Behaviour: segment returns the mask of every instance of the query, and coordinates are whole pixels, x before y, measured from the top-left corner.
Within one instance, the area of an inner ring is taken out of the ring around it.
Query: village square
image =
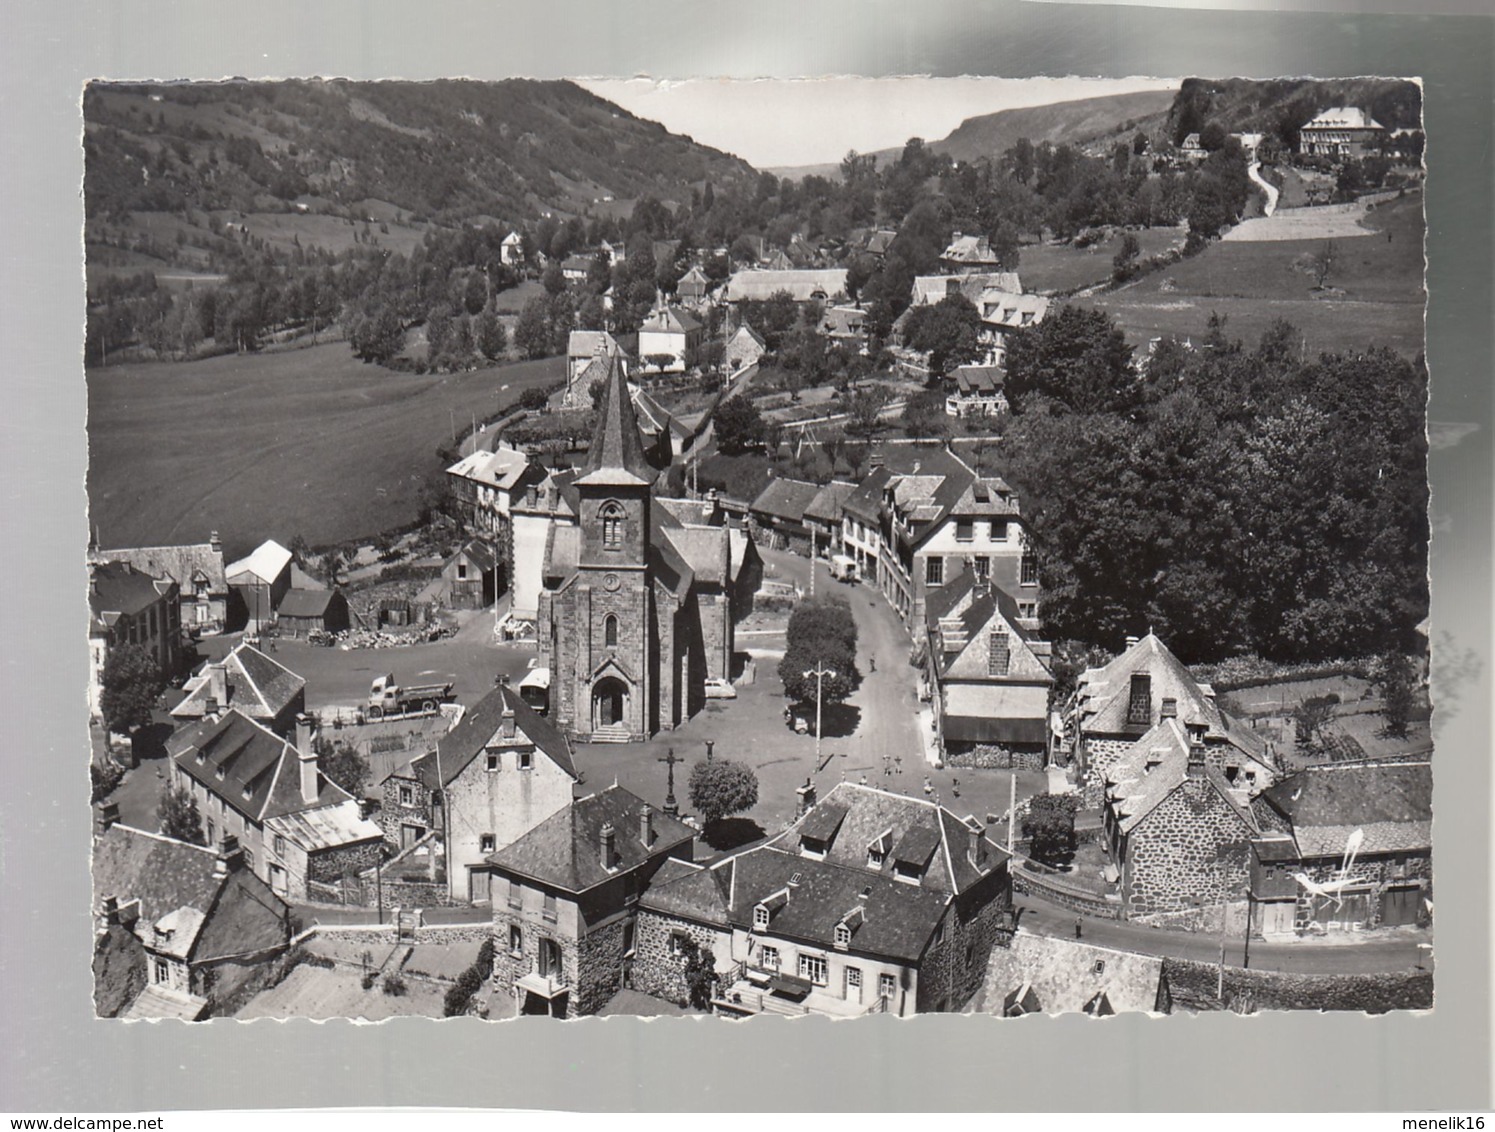
[[[333,86],[260,84],[210,119],[193,90],[104,85],[89,94],[91,539],[89,563],[96,1009],[120,1018],[683,1015],[1024,1014],[1422,1008],[1432,1004],[1432,737],[1428,696],[1420,102],[1391,80],[1280,85],[1191,81],[1142,96],[1059,145],[1002,134],[975,157],[921,142],[783,178],[648,126],[567,83],[550,92],[584,138],[626,138],[626,200],[571,133],[554,142],[555,195],[467,200],[449,184],[416,199],[390,149],[399,91],[361,92],[342,153],[329,163],[286,120],[324,121]],[[501,110],[543,134],[533,109],[446,91],[474,130]]]

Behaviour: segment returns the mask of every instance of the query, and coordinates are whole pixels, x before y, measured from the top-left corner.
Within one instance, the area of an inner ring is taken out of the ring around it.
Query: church
[[[569,486],[577,499],[575,525],[551,524],[546,538],[537,620],[538,664],[548,670],[550,717],[567,735],[582,741],[632,742],[678,726],[703,707],[709,686],[731,682],[735,623],[756,585],[748,565],[758,557],[743,533],[727,528],[713,504],[655,497],[656,469],[648,462],[623,367],[609,365],[596,431],[584,465]]]

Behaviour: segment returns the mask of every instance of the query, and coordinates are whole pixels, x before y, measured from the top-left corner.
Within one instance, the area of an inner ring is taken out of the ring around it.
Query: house
[[[955,272],[975,272],[992,271],[1001,267],[1001,257],[992,249],[986,236],[966,235],[957,231],[952,234],[951,242],[940,256],[941,264],[948,270]]]
[[[950,275],[915,276],[911,297],[911,306],[934,305],[953,294],[962,295],[980,308],[981,295],[988,290],[1021,294],[1022,286],[1017,272],[989,271]]]
[[[979,339],[987,351],[986,359],[990,366],[1004,366],[1012,337],[1015,333],[1041,324],[1048,311],[1050,302],[1047,297],[988,287],[982,290],[975,303],[983,321]]]
[[[252,645],[241,642],[220,661],[207,663],[185,684],[186,696],[170,711],[173,719],[181,722],[198,721],[232,708],[278,735],[289,737],[293,734],[296,718],[305,711],[305,680]]]
[[[107,550],[89,549],[89,562],[128,562],[137,570],[154,577],[173,580],[178,588],[183,629],[192,634],[215,634],[223,631],[227,617],[228,590],[221,542],[215,530],[207,543],[170,546],[113,549]]]
[[[335,633],[346,631],[351,626],[351,611],[345,595],[338,589],[293,589],[288,590],[282,599],[277,618],[277,630],[280,634],[295,637],[305,637],[314,632]]]
[[[1337,158],[1358,158],[1378,151],[1387,131],[1364,110],[1356,107],[1336,107],[1326,109],[1299,129],[1299,153]]]
[[[481,609],[494,605],[498,590],[498,565],[493,547],[483,540],[469,539],[442,567],[442,577],[447,603],[452,609]]]
[[[615,359],[627,369],[626,354],[618,342],[608,331],[572,330],[568,337],[567,360],[567,385],[562,400],[563,408],[592,408],[591,389],[592,383],[605,377],[607,361]]]
[[[1125,750],[1106,771],[1103,822],[1107,850],[1120,878],[1122,908],[1126,918],[1141,918],[1160,913],[1188,912],[1236,903],[1246,898],[1252,843],[1261,833],[1250,804],[1254,793],[1269,783],[1271,770],[1227,743],[1206,744],[1206,722],[1185,722],[1189,717],[1166,711],[1161,720]]]
[[[1274,780],[1270,749],[1254,732],[1216,707],[1213,688],[1197,681],[1157,637],[1150,632],[1143,638],[1127,637],[1125,651],[1105,665],[1085,670],[1078,678],[1075,693],[1067,709],[1066,734],[1071,759],[1084,775],[1085,805],[1101,806],[1107,776],[1118,759],[1164,719],[1173,718],[1191,730],[1201,730],[1207,744],[1218,749],[1210,760],[1222,771],[1233,765],[1252,776],[1250,780],[1258,791]]]
[[[796,303],[823,302],[846,297],[846,268],[823,268],[819,269],[746,269],[733,273],[728,280],[725,299],[729,303],[767,300],[782,292],[788,294]]]
[[[878,582],[882,554],[883,502],[884,491],[894,473],[885,467],[875,467],[842,501],[841,551],[855,562],[858,578]]]
[[[580,475],[570,482],[576,521],[550,523],[544,537],[537,624],[538,664],[551,672],[551,718],[570,736],[616,741],[639,739],[676,726],[704,706],[706,682],[730,680],[735,611],[730,537],[726,528],[681,523],[667,508],[652,505],[656,470],[648,463],[623,371],[613,366],[604,393],[596,431]]]
[[[1201,145],[1199,132],[1193,132],[1186,135],[1178,148],[1179,156],[1186,160],[1196,162],[1202,161],[1208,157],[1208,151]]]
[[[537,485],[545,479],[545,471],[517,449],[501,445],[492,452],[479,451],[472,453],[446,469],[449,484],[465,519],[471,528],[496,536],[506,545],[510,534],[511,512],[515,498],[532,485]]]
[[[594,1014],[622,987],[624,957],[634,950],[638,898],[668,859],[691,860],[694,831],[618,785],[575,800],[490,857],[495,958],[494,987],[513,991],[520,1013],[572,1017]]]
[[[188,792],[197,806],[209,844],[231,834],[239,841],[248,867],[280,897],[294,902],[314,898],[315,886],[336,883],[345,872],[358,872],[377,864],[381,855],[382,829],[362,816],[359,800],[320,773],[311,720],[304,715],[297,719],[294,744],[234,708],[181,727],[166,743],[171,786]]]
[[[1049,742],[1049,698],[1054,682],[1049,666],[1050,646],[1036,639],[1025,626],[1015,598],[972,569],[931,594],[926,601],[925,679],[932,703],[937,740],[945,761],[951,765],[1040,769],[1046,764]]]
[[[291,586],[291,568],[293,554],[273,540],[267,540],[249,556],[227,565],[224,572],[233,597],[229,623],[240,625],[249,633],[257,632],[273,623],[280,601]]]
[[[577,284],[586,282],[592,266],[596,259],[595,255],[577,253],[566,257],[561,264],[561,271],[567,283]]]
[[[1171,999],[1162,958],[1102,947],[1079,941],[1041,935],[1020,928],[1012,937],[1010,947],[993,949],[982,991],[973,1005],[973,1011],[1007,1017],[1035,1014],[1081,1013],[1099,1017],[1135,1012],[1170,1014]]]
[[[775,549],[790,549],[808,554],[810,529],[805,522],[805,513],[820,492],[820,484],[775,476],[749,505],[749,516],[756,537]]]
[[[693,368],[697,363],[698,353],[704,334],[704,327],[695,317],[681,307],[673,306],[662,306],[650,314],[638,328],[638,355],[641,367],[657,373],[678,373]]]
[[[501,240],[500,249],[500,258],[502,263],[507,266],[516,267],[522,266],[524,262],[524,239],[518,232],[511,232]]]
[[[953,371],[954,388],[946,395],[945,410],[947,415],[958,418],[998,416],[1008,411],[1009,406],[1004,393],[1005,372],[997,366],[961,365]]]
[[[886,255],[897,235],[896,230],[888,229],[876,229],[867,234],[863,247],[866,252],[880,259]]]
[[[289,907],[244,866],[243,854],[232,836],[211,849],[119,824],[117,805],[105,804],[97,813],[92,860],[96,924],[96,1002],[101,1016],[198,1020],[210,1011],[212,999],[221,1002],[252,988],[273,974],[273,964],[289,947],[291,928]]]
[[[544,589],[545,556],[556,529],[576,526],[581,501],[573,485],[577,474],[573,468],[548,472],[537,482],[526,479],[523,492],[515,497],[511,504],[508,572],[509,588],[509,617],[517,623],[533,625],[538,620],[540,596]]]
[[[1431,848],[1432,780],[1430,763],[1393,763],[1331,764],[1308,768],[1275,784],[1257,797],[1253,808],[1263,833],[1253,844],[1251,879],[1253,932],[1267,937],[1423,923],[1431,916],[1432,884]]]
[[[865,326],[866,313],[858,307],[832,306],[824,310],[818,331],[832,343],[856,353],[865,353],[867,348],[867,336]]]
[[[706,305],[711,285],[710,279],[699,265],[692,265],[680,278],[676,287],[676,296],[681,303],[689,307],[698,307]]]
[[[172,579],[147,573],[127,561],[89,563],[89,644],[90,648],[89,699],[91,716],[101,718],[102,675],[112,649],[127,645],[140,647],[151,657],[164,679],[178,674],[182,652],[179,587]]]
[[[469,709],[457,725],[437,742],[436,750],[422,754],[383,780],[380,816],[385,841],[400,850],[408,849],[432,832],[441,835],[450,900],[477,903],[489,900],[488,856],[512,843],[572,802],[573,787],[580,781],[569,744],[557,728],[530,707],[518,691],[501,684]]]
[[[664,992],[678,976],[682,937],[709,947],[723,972],[714,1006],[718,1013],[742,1016],[760,1013],[813,1014],[844,1017],[887,1012],[904,1018],[915,1013],[961,1010],[981,986],[991,953],[1011,931],[1012,892],[1006,854],[988,839],[976,818],[962,819],[931,802],[856,784],[840,783],[817,806],[811,785],[801,789],[802,813],[786,832],[762,845],[693,871],[671,865],[640,898],[632,981],[636,987]]]
[[[765,341],[745,320],[728,341],[723,354],[723,361],[728,373],[734,374],[749,366],[757,363],[768,350]]]
[[[817,557],[829,557],[842,552],[843,508],[844,502],[856,489],[857,485],[849,482],[834,481],[820,488],[803,511],[802,524],[811,534]]]

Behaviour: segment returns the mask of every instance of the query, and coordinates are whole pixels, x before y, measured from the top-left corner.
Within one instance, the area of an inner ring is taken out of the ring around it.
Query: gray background
[[[1336,1109],[1486,1108],[1490,1095],[1490,865],[1491,191],[1492,22],[1488,17],[1355,15],[1348,0],[1326,0],[1327,15],[980,2],[577,3],[237,2],[9,4],[0,67],[6,160],[0,186],[6,232],[0,276],[2,537],[7,778],[0,802],[0,1110],[45,1111],[393,1105],[624,1108]],[[82,329],[79,90],[87,78],[635,75],[994,74],[1423,76],[1427,91],[1431,420],[1479,424],[1457,447],[1434,452],[1434,633],[1483,658],[1481,678],[1441,687],[1437,781],[1438,1007],[1431,1015],[1022,1019],[948,1018],[726,1022],[442,1023],[407,1019],[372,1027],[343,1022],[132,1026],[91,1019],[85,703],[85,395],[78,352]],[[1436,11],[1486,10],[1481,0],[1440,0]]]

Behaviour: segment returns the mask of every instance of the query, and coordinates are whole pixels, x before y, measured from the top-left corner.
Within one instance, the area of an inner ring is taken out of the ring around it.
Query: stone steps
[[[619,744],[631,742],[631,734],[625,724],[613,724],[595,730],[591,736],[591,743],[606,743]]]

